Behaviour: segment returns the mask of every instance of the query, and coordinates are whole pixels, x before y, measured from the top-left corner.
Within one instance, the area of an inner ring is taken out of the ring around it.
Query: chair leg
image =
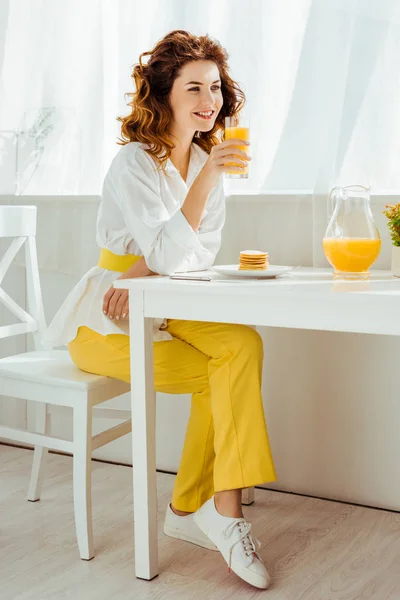
[[[242,490],[242,504],[245,505],[250,505],[254,503],[254,487],[249,487],[251,488],[246,488]]]
[[[33,461],[27,499],[32,502],[40,500],[40,496],[45,467],[46,460],[48,452],[48,448],[40,446],[35,446],[34,450]],[[44,403],[37,403],[35,407],[35,431],[38,433],[44,434],[48,433],[48,428],[49,416],[47,412],[47,405]]]
[[[91,481],[92,426],[92,417],[91,408],[87,402],[83,402],[81,406],[73,408],[73,441],[74,445],[73,472],[74,512],[77,538],[80,556],[84,560],[90,560],[94,557],[93,544],[92,516]]]

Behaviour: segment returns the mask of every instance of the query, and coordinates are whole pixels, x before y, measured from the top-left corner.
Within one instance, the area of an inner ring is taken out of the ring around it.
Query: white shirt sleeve
[[[192,271],[208,269],[213,265],[217,254],[221,245],[221,233],[225,220],[225,197],[223,185],[223,176],[221,176],[217,185],[212,191],[208,200],[204,214],[197,233],[198,240],[200,245],[192,250],[188,255],[184,263],[179,269],[183,271]]]
[[[124,164],[122,170],[113,176],[118,204],[130,233],[139,246],[149,269],[163,275],[169,275],[177,271],[205,269],[212,265],[220,245],[220,231],[223,225],[225,213],[224,198],[221,199],[222,176],[219,183],[210,194],[205,215],[200,225],[198,232],[194,231],[179,208],[171,217],[160,195],[158,176],[148,159],[140,151],[135,153],[134,160]]]

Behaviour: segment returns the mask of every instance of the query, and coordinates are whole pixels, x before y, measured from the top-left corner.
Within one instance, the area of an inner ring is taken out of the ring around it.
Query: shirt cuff
[[[200,243],[196,234],[180,209],[169,219],[169,220],[165,226],[164,230],[173,241],[180,240],[183,248],[193,250],[197,249]]]

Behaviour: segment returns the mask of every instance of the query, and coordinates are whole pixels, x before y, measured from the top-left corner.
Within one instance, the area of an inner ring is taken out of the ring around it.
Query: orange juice
[[[336,271],[351,272],[366,272],[374,262],[378,256],[380,251],[381,243],[381,239],[359,238],[323,238],[323,247],[325,256]]]
[[[239,127],[225,127],[225,140],[232,139],[242,139],[248,141],[249,139],[249,127],[243,127],[237,126]],[[248,146],[238,146],[238,149],[242,150],[247,153],[248,149]],[[244,175],[248,174],[248,167],[246,167],[243,172]],[[228,174],[235,174],[235,171],[227,171]],[[233,166],[236,164],[233,162],[229,162],[228,164]]]

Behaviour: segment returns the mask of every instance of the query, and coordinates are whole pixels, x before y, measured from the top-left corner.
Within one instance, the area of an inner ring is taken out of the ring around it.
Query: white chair
[[[45,461],[48,449],[63,451],[73,454],[73,490],[76,531],[80,557],[86,561],[94,557],[92,525],[91,476],[91,455],[92,451],[130,432],[131,428],[130,410],[92,408],[97,405],[129,391],[131,386],[123,382],[110,378],[86,373],[78,369],[71,360],[67,350],[55,350],[43,343],[42,335],[46,327],[40,284],[36,248],[36,206],[0,206],[0,238],[8,238],[12,241],[0,262],[0,303],[4,304],[21,322],[16,324],[0,326],[0,339],[32,332],[34,341],[34,351],[0,359],[0,395],[34,401],[36,409],[36,433],[0,425],[0,438],[34,445],[33,465],[28,494],[28,501],[39,501]],[[20,307],[1,287],[4,278],[16,254],[25,243],[27,311]],[[48,405],[67,406],[73,409],[73,439],[70,441],[49,436],[49,420]],[[94,436],[92,431],[92,416],[120,419],[125,421]]]

